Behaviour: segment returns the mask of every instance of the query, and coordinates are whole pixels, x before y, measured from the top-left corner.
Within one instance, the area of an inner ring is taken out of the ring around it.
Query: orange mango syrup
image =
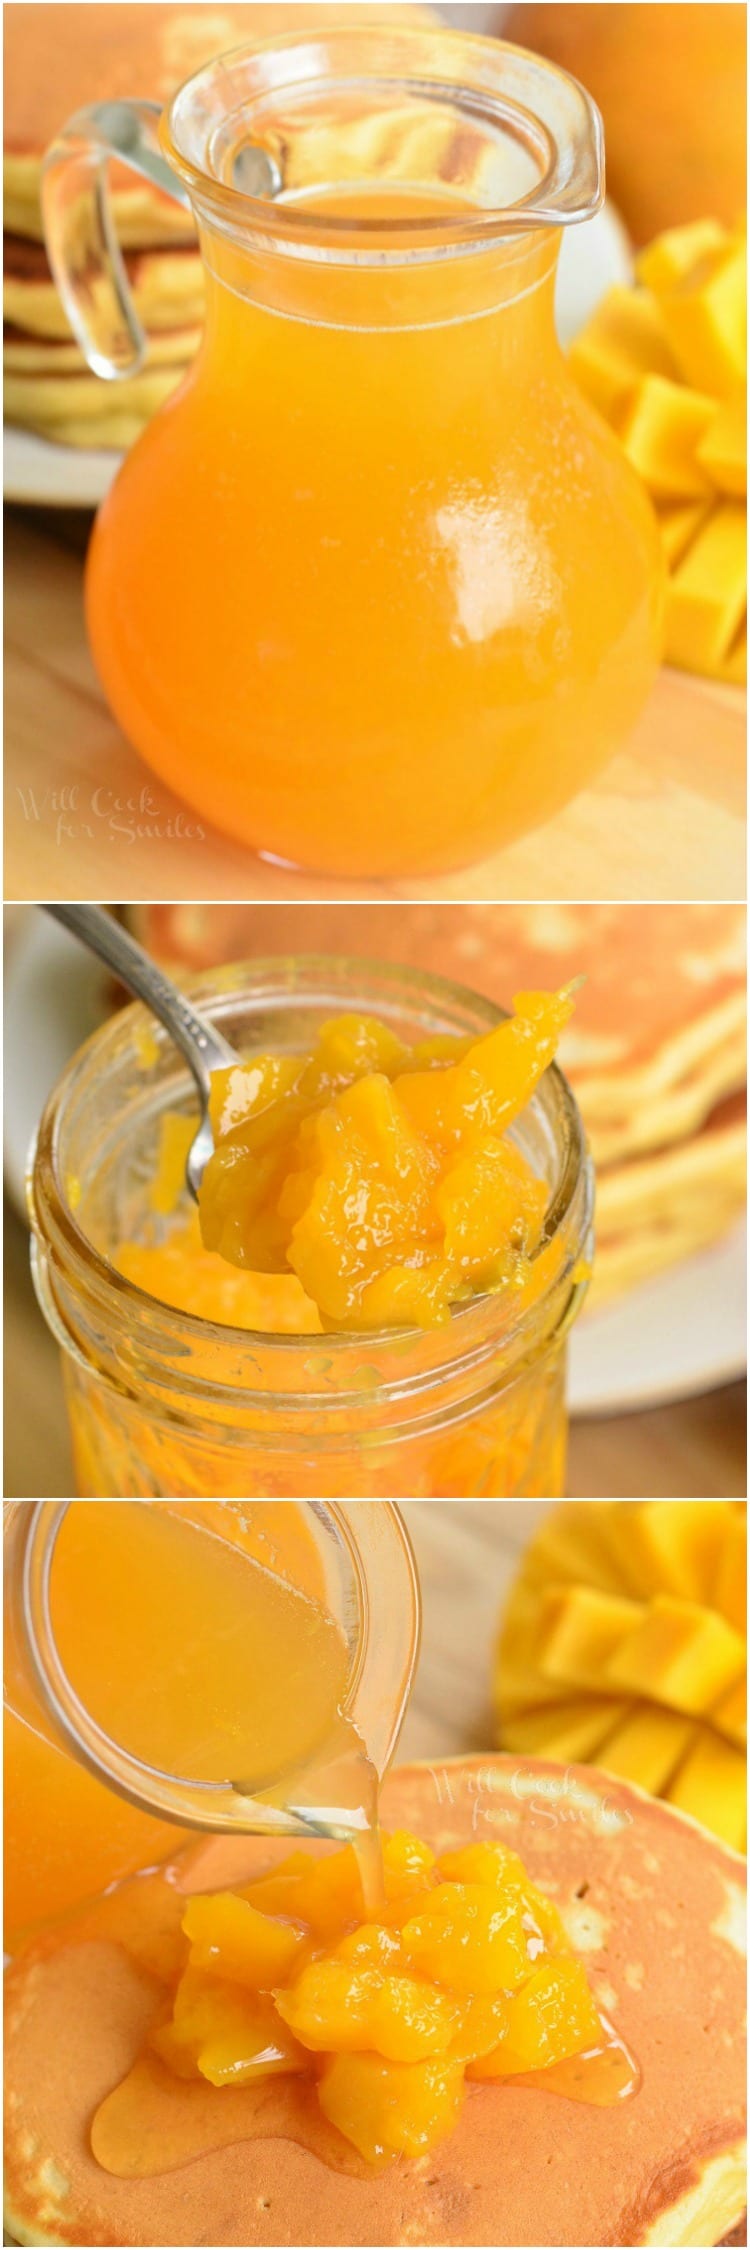
[[[150,767],[207,821],[256,851],[318,871],[366,877],[437,871],[473,862],[545,820],[587,783],[630,729],[652,681],[660,644],[663,570],[653,512],[619,447],[568,376],[554,326],[558,229],[506,235],[479,253],[392,258],[411,222],[418,252],[420,223],[478,217],[478,207],[444,183],[434,194],[396,182],[297,197],[352,248],[348,265],[289,258],[249,228],[245,241],[205,223],[206,313],[203,346],[186,379],[129,454],[97,518],[87,569],[87,622],[94,661],[117,720]],[[387,270],[362,255],[374,247],[391,260]]]
[[[277,1789],[287,1784],[303,1804],[314,1800],[315,1770],[345,1833],[360,1832],[365,1880],[379,1883],[372,1769],[354,1723],[341,1715],[350,1664],[343,1633],[327,1607],[320,1560],[300,1512],[292,1505],[256,1505],[240,1512],[213,1502],[96,1505],[78,1502],[69,1507],[57,1535],[50,1576],[50,1619],[60,1659],[79,1699],[108,1736],[145,1765],[202,1785],[226,1783],[240,1795],[269,1792],[269,1803],[283,1803]],[[6,1634],[5,1709],[5,1941],[14,1945],[26,1930],[64,1915],[138,1869],[156,1865],[176,1850],[181,1830],[128,1802],[87,1769],[39,1719],[22,1662]]]

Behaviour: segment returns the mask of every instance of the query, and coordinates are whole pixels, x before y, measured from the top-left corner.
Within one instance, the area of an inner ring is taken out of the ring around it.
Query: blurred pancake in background
[[[42,164],[48,146],[75,111],[98,101],[134,97],[167,104],[181,83],[215,56],[245,43],[358,17],[359,9],[344,5],[205,5],[119,4],[119,0],[28,4],[14,0],[4,9],[4,359],[6,420],[61,444],[125,450],[177,384],[198,348],[203,316],[202,266],[190,213],[123,167],[110,166],[109,182],[115,226],[149,348],[144,370],[114,387],[93,374],[78,351],[53,282],[44,247],[41,202]],[[399,5],[388,13],[420,20],[429,10]]]
[[[746,1085],[745,910],[734,905],[400,905],[397,913],[388,905],[201,906],[192,904],[130,908],[141,941],[179,973],[245,957],[301,951],[342,952],[411,964],[459,980],[507,1006],[518,989],[560,985],[582,975],[573,1022],[562,1038],[561,1059],[579,1099],[597,1168],[597,1255],[591,1300],[594,1307],[719,1239],[744,1210]]]

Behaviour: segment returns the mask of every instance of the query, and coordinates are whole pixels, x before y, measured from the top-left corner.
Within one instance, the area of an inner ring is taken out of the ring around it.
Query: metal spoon
[[[44,903],[44,909],[104,961],[128,989],[145,1003],[166,1029],[189,1066],[196,1085],[202,1118],[186,1157],[186,1182],[196,1200],[214,1143],[208,1108],[212,1071],[240,1062],[236,1053],[219,1032],[199,1014],[125,929],[97,904]]]

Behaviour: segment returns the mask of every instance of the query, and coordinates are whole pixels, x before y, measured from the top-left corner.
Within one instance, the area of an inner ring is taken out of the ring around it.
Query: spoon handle
[[[194,1077],[204,1109],[208,1101],[212,1070],[237,1062],[236,1052],[191,1005],[127,931],[98,905],[57,903],[44,903],[45,910],[102,959],[118,978],[156,1015],[181,1052]]]

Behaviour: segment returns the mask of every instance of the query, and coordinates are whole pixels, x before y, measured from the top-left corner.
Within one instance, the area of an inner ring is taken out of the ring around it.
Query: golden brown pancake
[[[44,247],[17,234],[5,237],[3,364],[5,373],[4,404],[6,420],[60,443],[125,450],[172,391],[199,348],[203,316],[203,278],[200,254],[191,246],[173,246],[170,250],[126,251],[125,261],[136,309],[147,335],[148,351],[144,370],[116,387],[103,382],[91,370],[74,341],[48,267]]]
[[[6,421],[32,430],[50,442],[85,448],[126,451],[181,381],[185,368],[180,365],[151,365],[114,386],[102,383],[92,372],[30,376],[9,372],[4,379],[4,404]]]
[[[73,341],[49,341],[7,324],[3,334],[3,364],[7,373],[32,378],[50,376],[54,378],[70,373],[85,374],[88,363]],[[200,329],[188,328],[154,333],[147,336],[146,366],[186,365],[200,343]]]
[[[99,1942],[27,1952],[8,1973],[5,2055],[7,2221],[18,2240],[43,2244],[475,2245],[717,2244],[738,2224],[744,2205],[743,1862],[690,1820],[628,1785],[584,1767],[490,1755],[402,1768],[383,1785],[382,1814],[387,1828],[408,1827],[445,1849],[482,1836],[501,1840],[522,1853],[532,1876],[556,1900],[598,1999],[641,2065],[642,2085],[636,2097],[606,2109],[584,2105],[538,2087],[471,2085],[455,2133],[426,2157],[365,2178],[333,2170],[294,2138],[235,2139],[157,2177],[117,2179],[96,2164],[88,2139],[93,2114],[139,2053],[155,2005],[156,1987],[117,1947]],[[279,1846],[215,1839],[200,1849],[189,1887],[212,1889],[261,1871],[279,1857]],[[253,2112],[262,2097],[246,2090]],[[172,2153],[161,2138],[160,2161]]]
[[[743,1214],[746,1198],[746,1104],[744,1092],[721,1102],[692,1137],[601,1171],[598,1179],[596,1256],[591,1296],[594,1307],[716,1242]]]
[[[180,327],[202,327],[204,304],[203,270],[199,253],[191,243],[160,250],[125,251],[125,265],[136,309],[144,327],[153,332]],[[3,308],[5,322],[41,339],[68,340],[72,333],[52,279],[44,247],[21,236],[5,234],[4,245]]]

